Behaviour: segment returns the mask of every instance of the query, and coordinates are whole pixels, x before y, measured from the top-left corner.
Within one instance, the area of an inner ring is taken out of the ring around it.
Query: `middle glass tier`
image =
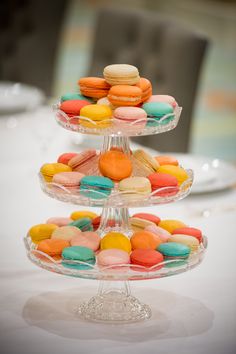
[[[124,179],[118,182],[113,180],[113,187],[108,193],[100,188],[93,188],[89,186],[85,189],[79,186],[75,188],[69,188],[62,184],[56,183],[54,178],[49,181],[40,173],[39,175],[41,188],[45,193],[51,197],[61,201],[83,206],[106,207],[114,207],[118,208],[129,207],[139,207],[170,203],[181,199],[187,196],[190,192],[193,181],[193,171],[189,169],[183,170],[186,175],[185,180],[176,187],[169,185],[153,189],[148,192],[144,192],[134,188],[122,190],[120,184]],[[84,173],[87,176],[104,176],[99,169],[99,162],[102,155],[109,151],[121,151],[130,159],[132,166],[132,172],[129,177],[140,177],[145,180],[152,172],[135,157],[130,148],[128,138],[119,136],[105,136],[103,145],[101,152],[97,152],[96,156],[82,164],[76,171]],[[108,164],[111,163],[109,159]]]

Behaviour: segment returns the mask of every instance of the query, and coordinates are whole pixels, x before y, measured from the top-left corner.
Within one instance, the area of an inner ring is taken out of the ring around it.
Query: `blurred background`
[[[159,137],[143,137],[139,142],[159,150],[168,151],[187,152],[230,160],[235,162],[236,158],[236,2],[215,0],[208,1],[192,0],[132,0],[128,1],[98,0],[53,0],[46,2],[31,0],[2,0],[0,6],[1,13],[0,58],[0,80],[20,81],[43,89],[47,97],[58,98],[64,93],[78,90],[77,81],[81,76],[92,75],[102,76],[102,69],[106,64],[123,62],[137,65],[141,73],[152,81],[155,93],[173,95],[184,110],[178,127],[175,132],[171,132]]]

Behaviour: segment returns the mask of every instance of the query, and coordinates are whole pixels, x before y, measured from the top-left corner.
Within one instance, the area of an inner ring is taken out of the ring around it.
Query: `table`
[[[26,354],[63,353],[95,354],[145,353],[228,354],[236,352],[236,274],[235,259],[236,239],[235,235],[236,223],[236,210],[223,208],[236,203],[236,190],[229,190],[207,195],[194,195],[174,204],[144,209],[148,212],[153,212],[164,218],[179,218],[193,226],[201,228],[208,237],[209,245],[206,256],[202,264],[194,270],[169,278],[136,282],[131,283],[133,294],[151,306],[154,315],[150,320],[142,323],[123,325],[109,325],[84,322],[75,317],[73,310],[76,304],[94,294],[98,285],[96,281],[70,278],[47,272],[34,266],[27,259],[22,239],[31,225],[46,221],[47,217],[59,215],[66,216],[77,208],[49,198],[40,191],[37,174],[41,163],[54,161],[60,153],[67,151],[75,151],[80,138],[73,133],[65,131],[56,125],[50,107],[40,107],[35,113],[29,112],[16,116],[0,118],[1,163],[2,167],[1,175],[1,254],[0,261],[1,283],[1,295],[0,307],[2,348],[5,354],[22,353]],[[209,210],[208,218],[201,216],[205,209]],[[90,142],[86,139],[84,145]],[[94,141],[99,145],[99,139]]]

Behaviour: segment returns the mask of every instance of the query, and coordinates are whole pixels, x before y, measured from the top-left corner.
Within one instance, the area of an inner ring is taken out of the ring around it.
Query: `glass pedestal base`
[[[130,289],[128,281],[122,282],[117,281],[112,283],[108,281],[101,281],[97,295],[91,298],[88,302],[82,303],[76,311],[79,317],[89,321],[119,324],[136,322],[148,319],[151,317],[151,310],[149,306],[141,303],[139,300],[130,294]]]

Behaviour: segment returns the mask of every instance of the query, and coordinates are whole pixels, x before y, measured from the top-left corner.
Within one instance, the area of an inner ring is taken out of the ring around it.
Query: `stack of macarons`
[[[178,161],[174,157],[162,155],[154,157],[145,151],[141,149],[136,150],[127,154],[117,148],[111,148],[110,150],[100,153],[93,149],[84,150],[80,153],[64,153],[59,156],[56,163],[48,163],[43,165],[40,170],[41,174],[46,182],[52,182],[53,186],[61,192],[65,189],[73,193],[80,191],[80,194],[88,198],[99,199],[105,198],[110,195],[114,188],[119,191],[125,196],[149,196],[150,194],[154,197],[166,197],[175,196],[179,191],[182,185],[189,177],[186,171],[180,166]]]
[[[131,269],[139,271],[147,269],[156,270],[163,266],[173,266],[183,264],[191,253],[197,252],[203,240],[203,238],[201,230],[189,226],[179,220],[167,219],[161,220],[158,216],[148,213],[137,213],[130,217],[130,223],[132,230],[132,234],[130,238],[124,234],[115,230],[109,232],[101,238],[97,230],[99,226],[101,218],[95,213],[86,210],[82,211],[75,211],[68,217],[53,217],[49,219],[43,224],[34,225],[27,233],[35,245],[38,257],[48,262],[52,258],[68,268],[79,269],[91,269],[96,263],[99,268],[110,267],[115,267],[131,264]],[[110,225],[115,226],[114,220],[110,220]]]
[[[131,126],[135,133],[141,132],[145,126],[156,126],[160,124],[166,124],[173,120],[175,115],[174,111],[177,105],[176,101],[172,96],[166,95],[152,95],[152,83],[146,78],[140,77],[138,69],[135,66],[127,64],[113,64],[105,67],[103,71],[103,77],[81,77],[78,82],[80,93],[67,93],[62,96],[59,108],[63,113],[60,120],[64,121],[67,114],[70,123],[75,124],[79,124],[87,128],[106,128],[112,125],[117,128]]]

